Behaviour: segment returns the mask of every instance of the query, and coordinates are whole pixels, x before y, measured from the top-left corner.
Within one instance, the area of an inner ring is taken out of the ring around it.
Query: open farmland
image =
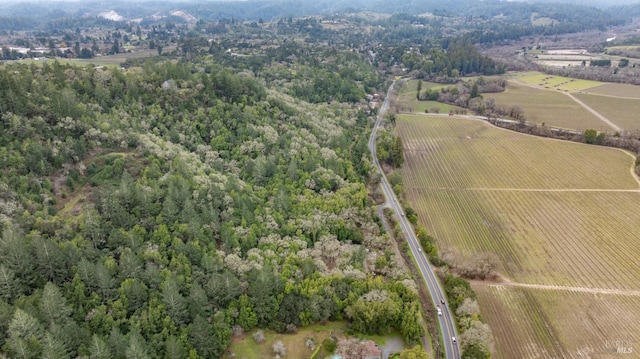
[[[593,87],[579,91],[591,94],[602,95],[613,97],[627,98],[631,98],[640,99],[640,86],[636,85],[626,84],[621,84],[607,83],[599,86]]]
[[[406,194],[420,221],[436,239],[440,250],[452,249],[463,255],[487,251],[495,253],[501,262],[502,272],[509,280],[505,290],[481,284],[478,294],[483,315],[495,332],[498,358],[579,357],[578,350],[590,342],[598,358],[606,357],[598,344],[607,340],[624,339],[640,333],[640,264],[638,260],[637,240],[640,236],[640,186],[631,172],[634,157],[619,150],[534,137],[495,128],[484,122],[446,116],[400,115],[396,129],[405,142],[405,162],[402,172]],[[612,305],[608,309],[604,304],[610,297]],[[622,316],[619,327],[615,327],[616,319]]]
[[[614,121],[616,125],[627,131],[638,130],[640,129],[640,118],[638,118],[638,113],[640,113],[640,99],[626,98],[579,93],[573,95],[602,115]]]
[[[534,50],[528,51],[526,55],[534,62],[542,65],[556,67],[565,67],[574,66],[578,67],[588,65],[590,61],[602,59],[602,56],[588,53],[588,51],[583,49],[560,49],[558,50]]]
[[[610,127],[570,98],[558,92],[535,88],[527,85],[516,83],[510,80],[506,92],[489,94],[483,94],[484,97],[495,99],[498,104],[506,108],[513,106],[519,106],[523,110],[528,122],[540,124],[544,123],[551,126],[577,130],[594,129],[601,131],[611,131]]]
[[[482,121],[443,116],[402,115],[398,131],[403,138],[408,167],[423,166],[430,175],[426,176],[420,175],[416,182],[405,182],[413,187],[467,189],[477,188],[560,189],[574,188],[593,189],[638,189],[638,184],[629,173],[633,163],[633,157],[617,149],[591,146],[561,141],[553,141],[510,131],[497,129]],[[606,177],[601,175],[603,168],[610,168]],[[562,157],[556,155],[563,152]]]
[[[421,221],[436,238],[441,249],[453,249],[466,255],[484,251],[494,252],[498,255],[504,274],[516,281],[536,284],[633,290],[638,288],[640,265],[637,260],[636,239],[640,237],[640,230],[636,227],[640,218],[640,194],[625,192],[589,191],[545,191],[485,189],[480,190],[413,188],[407,179],[405,184],[407,194]],[[406,174],[408,180],[417,173]]]
[[[531,24],[537,26],[541,26],[552,25],[558,21],[548,17],[541,17],[536,13],[532,13],[531,16]]]
[[[536,62],[542,65],[549,67],[563,68],[566,67],[578,67],[582,65],[582,61],[580,60],[564,60],[548,59],[550,60],[536,61]]]
[[[36,60],[30,59],[20,60],[16,60],[17,63],[27,63],[25,64],[33,63],[37,65],[41,65],[45,63],[51,64],[56,61],[60,62],[58,63],[80,66],[84,66],[92,64],[100,66],[119,67],[124,62],[129,59],[139,59],[153,57],[158,55],[157,50],[150,50],[146,49],[144,50],[122,53],[116,55],[102,56],[96,57],[89,59],[82,59],[78,58],[70,59],[61,58],[57,59],[44,59]],[[166,47],[164,50],[165,53],[175,50],[175,47]]]

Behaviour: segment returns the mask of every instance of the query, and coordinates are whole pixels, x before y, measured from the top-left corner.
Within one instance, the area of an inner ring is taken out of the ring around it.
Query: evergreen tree
[[[168,313],[173,321],[178,325],[186,324],[187,316],[187,303],[185,299],[179,291],[178,284],[174,278],[167,278],[161,286],[162,295],[162,299]]]
[[[101,337],[96,334],[94,334],[91,339],[90,346],[89,345],[90,357],[92,359],[106,359],[111,358],[111,351],[108,344]]]
[[[48,282],[44,287],[41,300],[39,307],[41,316],[46,324],[50,326],[54,324],[61,324],[69,320],[72,312],[72,308],[68,306],[66,300],[59,289],[55,284]]]

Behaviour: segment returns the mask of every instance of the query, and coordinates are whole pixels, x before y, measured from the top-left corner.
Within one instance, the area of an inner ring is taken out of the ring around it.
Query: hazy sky
[[[505,0],[508,1],[539,2],[567,2],[590,6],[589,5],[595,6],[610,5],[633,4],[640,3],[640,0]],[[0,4],[18,3],[22,2],[39,3],[72,2],[81,2],[87,0],[0,0]],[[169,0],[166,2],[207,2],[226,1],[224,2],[233,1],[252,1],[250,0]],[[133,3],[149,1],[163,1],[161,0],[132,0],[129,2]],[[456,1],[454,0],[442,0],[443,4],[449,1]],[[314,1],[312,0],[297,0],[300,1]],[[271,1],[269,0],[258,0],[261,1]],[[273,1],[282,1],[280,0],[270,0]],[[110,1],[102,1],[107,3]],[[342,0],[334,0],[337,1],[344,1]],[[387,0],[392,1],[396,0]]]

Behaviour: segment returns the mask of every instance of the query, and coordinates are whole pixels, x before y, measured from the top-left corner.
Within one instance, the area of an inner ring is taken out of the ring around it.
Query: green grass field
[[[519,79],[527,77],[541,74],[540,72],[534,71],[519,71],[515,72],[511,72],[507,73],[507,77],[513,79]],[[528,50],[528,52],[533,53],[540,53],[540,50]]]
[[[569,78],[565,77],[549,75],[541,73],[528,73],[518,79],[528,84],[540,86],[546,88],[570,92],[582,90],[592,87],[601,85],[603,83],[601,82]]]
[[[409,80],[403,85],[401,93],[403,95],[412,95],[415,97],[419,80]],[[441,90],[439,89],[450,87],[456,85],[451,85],[435,83],[432,82],[422,81],[422,90],[428,89],[435,90]]]
[[[610,127],[567,96],[564,95],[558,91],[552,91],[534,88],[526,85],[520,84],[510,81],[506,92],[490,94],[482,94],[486,98],[494,98],[500,106],[507,108],[514,105],[521,107],[528,122],[540,124],[544,123],[547,125],[564,128],[581,130],[590,129],[595,129],[601,131],[611,131]]]
[[[310,349],[305,346],[305,340],[310,337],[313,338],[317,345],[321,345],[324,340],[330,336],[332,331],[342,332],[347,328],[343,322],[332,322],[325,325],[316,324],[308,327],[302,328],[295,334],[279,334],[269,330],[264,330],[266,341],[257,345],[252,336],[255,331],[248,332],[239,337],[234,337],[228,351],[225,352],[224,359],[230,359],[229,351],[235,354],[234,359],[272,359],[275,355],[272,349],[272,344],[279,340],[282,341],[287,350],[286,358],[309,358],[313,353]]]
[[[640,46],[638,45],[620,45],[616,46],[607,46],[606,49],[609,50],[630,50],[640,51]]]
[[[465,110],[459,107],[434,101],[418,101],[416,96],[418,80],[410,80],[405,83],[400,92],[398,100],[396,104],[401,111],[408,112],[415,112],[424,113],[426,109],[430,112],[434,112],[433,109],[437,108],[440,113],[450,113],[448,111]],[[426,89],[435,90],[452,86],[455,85],[446,85],[422,81],[422,92]]]
[[[17,63],[27,64],[34,63],[37,65],[41,65],[45,63],[52,63],[56,61],[64,64],[68,64],[80,66],[93,65],[102,66],[117,67],[128,59],[136,59],[152,57],[158,55],[157,50],[150,50],[146,49],[129,53],[123,53],[114,55],[95,57],[91,59],[77,59],[79,58],[69,59],[64,58],[56,59],[46,59],[34,60],[30,59],[14,61]],[[176,48],[166,48],[163,52],[173,51]]]
[[[640,113],[640,98],[635,99],[631,98],[623,98],[590,94],[576,93],[574,95],[590,107],[613,122],[624,130],[631,131],[636,130],[640,130],[640,119],[637,114]]]
[[[223,356],[224,359],[270,359],[274,358],[274,353],[272,347],[275,342],[279,340],[283,342],[287,350],[286,358],[304,359],[310,358],[313,352],[304,345],[307,338],[312,338],[318,346],[321,346],[324,340],[330,337],[332,334],[343,335],[347,328],[345,322],[330,322],[324,325],[320,324],[316,324],[299,329],[297,333],[293,334],[279,334],[271,330],[264,330],[265,338],[265,342],[260,344],[256,343],[253,337],[255,330],[233,338],[230,346]],[[384,345],[388,339],[393,338],[401,340],[401,335],[397,332],[393,332],[387,335],[359,335],[358,338],[371,340],[380,346]],[[323,359],[325,356],[318,356],[317,359]],[[323,348],[320,354],[326,353]],[[233,358],[229,353],[234,353]]]
[[[545,26],[554,24],[557,21],[551,18],[545,17],[539,17],[533,18],[533,15],[531,19],[531,24],[535,26]]]
[[[501,266],[500,272],[516,284],[568,287],[599,291],[640,291],[640,263],[637,259],[637,239],[640,235],[640,185],[632,174],[633,156],[620,150],[535,137],[495,128],[484,122],[446,116],[402,115],[398,117],[397,132],[404,139],[405,161],[402,170],[404,189],[411,206],[418,212],[419,220],[435,238],[441,251],[451,249],[463,254],[491,251],[498,256]],[[498,350],[496,358],[571,357],[582,344],[604,339],[608,329],[612,338],[640,332],[640,299],[626,306],[624,295],[613,298],[625,302],[613,306],[609,315],[622,316],[626,307],[631,311],[619,330],[612,327],[615,321],[608,317],[604,307],[595,308],[590,300],[595,294],[580,292],[576,298],[563,296],[565,290],[508,289],[503,298],[494,289],[479,293],[482,315],[493,328]],[[578,302],[579,314],[594,308],[592,317],[586,319],[570,309],[573,301]],[[585,326],[603,322],[599,337],[597,328]]]

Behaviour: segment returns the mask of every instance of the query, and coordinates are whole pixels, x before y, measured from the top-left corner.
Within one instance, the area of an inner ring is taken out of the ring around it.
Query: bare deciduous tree
[[[493,252],[486,252],[478,253],[469,258],[466,258],[452,251],[444,251],[441,256],[443,262],[447,264],[453,271],[466,278],[479,279],[489,279],[497,277],[500,264],[499,258]]]
[[[305,346],[311,350],[311,351],[315,350],[316,346],[316,342],[315,341],[312,337],[307,337],[305,341]]]
[[[234,325],[232,328],[232,330],[233,334],[237,336],[242,334],[244,333],[244,329],[239,325]]]
[[[486,348],[490,353],[493,349],[494,345],[492,332],[489,326],[486,324],[476,320],[473,320],[471,324],[460,336],[460,340],[464,347],[470,346],[474,346],[480,348]]]
[[[465,298],[462,304],[458,307],[456,311],[456,315],[459,317],[469,316],[471,317],[480,313],[480,309],[478,304],[477,301],[469,298]]]

